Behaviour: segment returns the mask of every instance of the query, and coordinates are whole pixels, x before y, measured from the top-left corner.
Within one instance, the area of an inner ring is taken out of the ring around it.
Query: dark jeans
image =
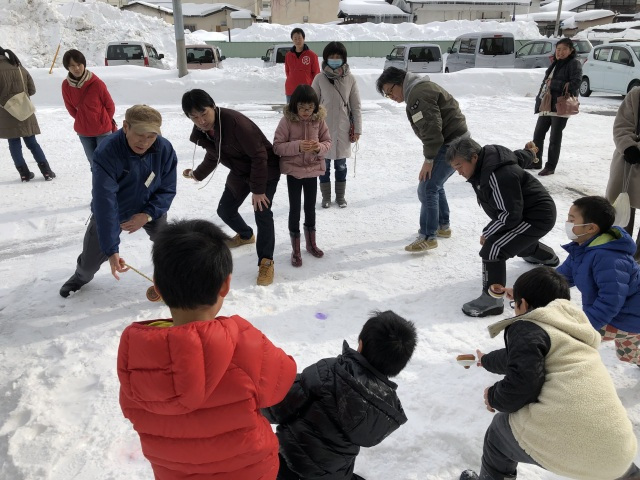
[[[272,207],[273,198],[277,189],[278,179],[267,181],[266,190],[266,195],[269,201],[269,206],[261,210],[254,210],[255,218],[258,234],[257,233],[256,249],[258,257],[258,265],[263,258],[272,260],[275,244],[275,237]],[[240,191],[233,191],[226,185],[217,209],[217,213],[221,220],[240,236],[242,239],[249,239],[253,234],[252,228],[248,226],[238,211],[239,208],[250,193],[249,183],[245,183]]]
[[[545,168],[555,170],[558,163],[561,147],[563,131],[567,123],[568,118],[553,116],[539,116],[535,128],[533,141],[539,149],[537,156],[541,163],[542,161],[544,146],[544,142],[547,132],[551,129],[549,140],[548,156]]]
[[[279,460],[280,464],[278,473],[277,480],[305,480],[304,478],[299,476],[289,468],[285,461],[283,457],[279,453]],[[364,478],[354,473],[351,480],[365,480]]]
[[[94,152],[98,145],[112,133],[110,132],[104,134],[96,136],[87,136],[79,135],[80,140],[91,168],[92,168],[93,164],[93,158]]]
[[[86,231],[83,242],[83,249],[77,260],[77,266],[75,274],[78,280],[83,284],[85,284],[92,280],[95,274],[103,263],[107,261],[108,257],[103,252],[99,243],[95,217],[92,216]],[[151,222],[145,224],[143,228],[147,233],[153,242],[157,232],[167,224],[166,214]]]
[[[21,138],[27,147],[31,152],[34,158],[38,164],[45,163],[47,162],[46,156],[37,141],[35,135],[25,137],[21,137],[8,139],[10,153],[16,167],[16,168],[23,167],[27,167],[25,160],[22,153],[22,149]]]
[[[334,159],[335,181],[338,182],[345,182],[347,177],[347,168],[346,157],[341,159]],[[326,165],[326,169],[325,174],[319,177],[320,183],[325,183],[330,182],[331,159],[325,159]]]
[[[316,214],[315,209],[315,205],[317,193],[317,182],[316,177],[298,179],[290,175],[287,175],[287,182],[289,202],[290,207],[288,221],[289,231],[293,233],[300,233],[299,227],[301,210],[301,194],[304,193],[304,210],[305,218],[304,225],[311,229],[315,228]]]

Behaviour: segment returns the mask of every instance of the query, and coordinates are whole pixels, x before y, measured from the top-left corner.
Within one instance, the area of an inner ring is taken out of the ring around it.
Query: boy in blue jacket
[[[636,246],[634,241],[624,229],[613,225],[615,214],[614,208],[605,198],[598,196],[588,196],[576,200],[570,208],[565,228],[568,238],[574,241],[562,247],[570,254],[557,271],[565,277],[571,286],[576,286],[582,295],[583,309],[593,327],[601,333],[603,341],[611,340],[615,341],[617,355],[620,360],[640,366],[640,302],[640,268],[633,258]]]

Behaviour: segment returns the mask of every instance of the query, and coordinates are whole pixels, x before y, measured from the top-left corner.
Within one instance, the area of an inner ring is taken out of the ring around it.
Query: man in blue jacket
[[[162,117],[158,111],[146,105],[135,105],[126,111],[122,129],[108,137],[96,150],[94,155],[92,201],[92,216],[85,234],[82,252],[78,258],[76,271],[60,289],[60,295],[65,298],[93,279],[101,264],[108,260],[114,277],[119,280],[118,274],[128,270],[119,253],[120,233],[124,230],[131,234],[143,227],[153,242],[157,231],[166,224],[166,215],[176,193],[176,177],[177,157],[171,143],[161,136]]]
[[[606,198],[595,196],[588,196],[576,200],[570,208],[565,228],[568,237],[572,242],[562,247],[570,254],[557,271],[565,277],[571,286],[576,286],[582,295],[582,307],[593,327],[601,333],[603,341],[614,340],[618,359],[640,366],[640,267],[633,258],[635,243],[629,234],[623,229],[613,225],[615,218],[615,210]]]

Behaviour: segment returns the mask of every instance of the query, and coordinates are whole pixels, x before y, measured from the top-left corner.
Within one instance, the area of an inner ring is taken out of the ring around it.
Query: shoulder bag
[[[23,92],[16,94],[9,99],[2,108],[19,121],[24,121],[34,114],[35,108],[28,95],[26,89],[23,76],[20,68],[18,65],[18,70],[20,74],[23,86]]]

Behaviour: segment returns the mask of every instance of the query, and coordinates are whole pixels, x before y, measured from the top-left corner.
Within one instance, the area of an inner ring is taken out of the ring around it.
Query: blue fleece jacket
[[[635,242],[622,228],[613,226],[608,232],[598,235],[581,245],[575,241],[562,246],[570,255],[557,269],[568,281],[571,286],[576,286],[582,294],[583,309],[594,328],[599,329],[608,324],[620,330],[632,333],[640,333],[640,268],[632,256],[636,248]]]
[[[121,128],[102,142],[95,151],[93,162],[92,212],[95,217],[100,246],[106,257],[119,252],[120,224],[130,219],[134,214],[143,213],[150,215],[154,221],[167,212],[176,193],[176,179],[177,157],[171,143],[160,135],[144,155],[138,155],[129,148],[124,132]]]

